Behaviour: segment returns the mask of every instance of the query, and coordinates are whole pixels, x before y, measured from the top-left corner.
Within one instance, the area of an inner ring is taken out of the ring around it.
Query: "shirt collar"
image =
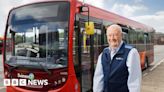
[[[123,41],[121,41],[121,42],[117,48],[116,49],[116,54],[118,51],[121,47],[123,43]],[[109,51],[111,51],[111,48],[109,46]]]

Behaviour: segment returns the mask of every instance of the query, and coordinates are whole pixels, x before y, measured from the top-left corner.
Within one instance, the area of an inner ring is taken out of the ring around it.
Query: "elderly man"
[[[115,24],[114,24],[108,27],[106,33],[109,46],[110,47],[105,48],[101,54],[99,55],[97,64],[95,72],[94,77],[93,91],[96,92],[140,92],[141,82],[141,72],[140,59],[139,54],[137,50],[131,46],[123,42],[122,37],[122,30],[120,26]]]

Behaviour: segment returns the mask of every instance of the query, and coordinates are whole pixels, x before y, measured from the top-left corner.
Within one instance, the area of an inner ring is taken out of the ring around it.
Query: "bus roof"
[[[88,6],[89,6],[90,10],[90,16],[101,19],[115,23],[117,23],[129,26],[133,28],[139,29],[143,29],[148,32],[154,31],[154,30],[153,28],[141,23],[137,22],[133,20],[131,20],[122,16],[116,14],[108,11],[106,10],[101,9],[91,5],[87,4],[84,4]],[[71,1],[69,0],[47,0],[49,1],[43,0],[34,0],[36,1],[32,1],[25,4],[22,4],[17,7],[20,7],[26,5],[40,2],[44,2],[57,1]],[[83,4],[82,2],[77,0],[77,7],[81,6]]]
[[[90,16],[101,19],[109,21],[115,23],[117,23],[129,26],[133,28],[139,29],[143,29],[148,32],[153,31],[155,30],[153,28],[141,23],[137,22],[133,20],[131,20],[122,16],[116,14],[108,11],[106,10],[101,9],[91,5],[87,4],[85,5],[89,6],[90,12]],[[77,3],[77,7],[81,6],[82,4],[82,2],[78,1]]]

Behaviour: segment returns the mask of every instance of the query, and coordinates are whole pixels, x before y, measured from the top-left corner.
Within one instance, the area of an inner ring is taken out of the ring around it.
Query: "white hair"
[[[122,29],[121,26],[120,26],[116,24],[114,24],[110,25],[107,29],[117,29],[117,30],[121,32],[119,33],[122,33]]]

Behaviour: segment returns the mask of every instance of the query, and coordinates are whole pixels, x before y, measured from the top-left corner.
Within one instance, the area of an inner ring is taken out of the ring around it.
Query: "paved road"
[[[140,92],[164,92],[164,48],[163,50],[164,46],[162,46],[158,45],[157,47],[156,45],[154,49],[155,51],[154,63],[151,67],[144,71],[143,72],[142,87],[142,91]]]
[[[154,59],[155,64],[156,63],[164,58],[164,45],[155,45],[154,48],[154,56],[155,54]]]
[[[164,92],[164,59],[162,60],[161,61],[159,65],[156,66],[158,67],[151,69],[153,68],[150,68],[148,73],[143,77],[142,84],[142,92]]]
[[[142,87],[142,92],[164,92],[164,48],[163,50],[164,46],[163,44],[163,46],[157,45],[158,46],[154,46],[154,52],[155,56],[154,58],[154,62],[147,70],[143,71]],[[0,66],[0,92],[5,92],[5,88],[3,86],[3,75],[2,60],[2,55],[0,55],[0,63],[1,61]]]
[[[3,85],[3,68],[2,63],[3,65],[2,60],[2,55],[0,53],[0,92],[5,92],[5,89]]]
[[[2,59],[2,55],[0,55],[0,87],[2,87],[3,81],[3,72]]]

